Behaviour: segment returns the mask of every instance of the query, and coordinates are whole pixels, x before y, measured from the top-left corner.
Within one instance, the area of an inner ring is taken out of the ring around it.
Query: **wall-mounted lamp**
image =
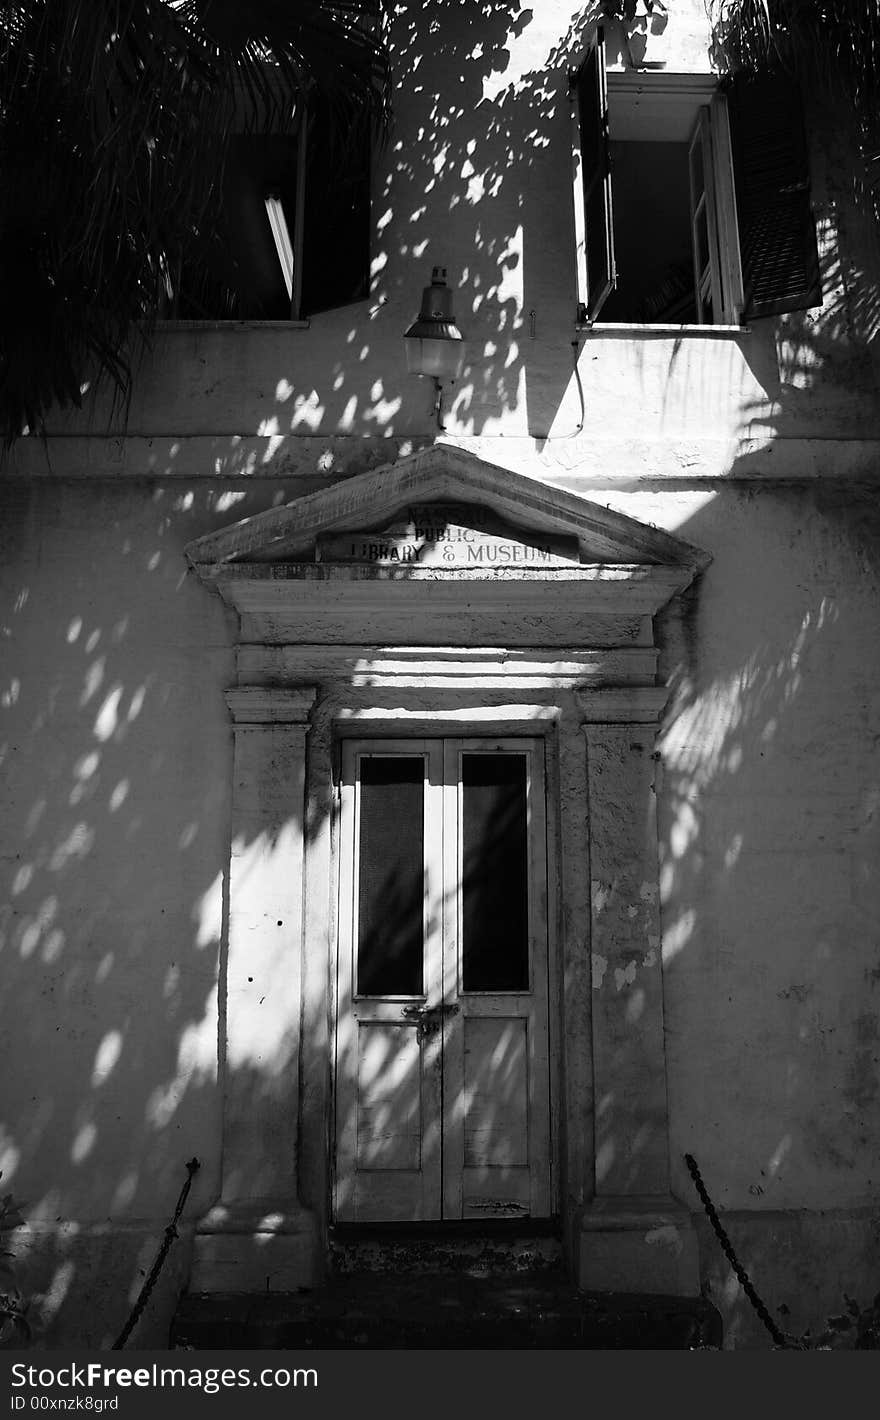
[[[446,267],[434,266],[431,283],[423,289],[419,318],[405,331],[407,366],[410,373],[432,378],[434,382],[435,398],[434,408],[439,429],[444,429],[441,417],[442,389],[444,382],[452,381],[460,374],[464,357],[464,343],[462,335],[456,324],[452,308],[452,293],[446,285]]]

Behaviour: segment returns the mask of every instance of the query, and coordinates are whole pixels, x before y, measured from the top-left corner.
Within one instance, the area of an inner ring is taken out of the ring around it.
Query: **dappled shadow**
[[[112,1314],[120,1326],[178,1196],[186,1158],[203,1160],[188,1207],[191,1218],[202,1212],[219,1187],[218,998],[229,851],[231,732],[218,687],[235,679],[230,616],[187,572],[182,548],[192,536],[228,521],[231,509],[270,505],[277,491],[251,488],[236,500],[225,490],[108,485],[98,511],[84,517],[75,486],[34,483],[6,488],[2,565],[3,678],[0,687],[0,755],[4,779],[4,893],[0,931],[3,971],[4,1112],[0,1151],[4,1190],[12,1189],[35,1233],[29,1275],[38,1332],[53,1340],[52,1317],[67,1297],[66,1317],[81,1316],[83,1344],[109,1340],[93,1330]],[[169,1266],[170,1276],[186,1272],[182,1257]]]
[[[372,299],[314,318],[310,329],[183,331],[161,336],[137,383],[129,426],[135,455],[118,442],[83,501],[76,478],[5,485],[0,733],[8,888],[0,922],[6,1086],[0,1168],[35,1232],[24,1288],[35,1294],[38,1344],[107,1344],[120,1329],[177,1198],[186,1158],[203,1159],[187,1212],[191,1223],[218,1195],[229,854],[232,736],[219,688],[235,682],[234,617],[185,570],[184,546],[197,536],[412,451],[435,437],[429,388],[405,375],[402,337],[435,261],[448,267],[469,350],[448,420],[461,434],[539,434],[584,419],[570,371],[574,283],[566,67],[580,56],[594,6],[546,39],[545,62],[533,67],[542,14],[512,1],[444,0],[399,12],[392,38],[398,110],[376,196]],[[871,235],[835,188],[831,159],[819,211],[825,306],[738,335],[729,348],[752,377],[728,432],[744,449],[676,530],[714,554],[712,569],[659,619],[657,640],[673,695],[661,738],[660,853],[674,1191],[694,1205],[682,1154],[696,1155],[720,1208],[738,1214],[863,1206],[878,1147],[876,876],[880,769],[874,718],[880,530],[875,499],[828,482],[750,492],[745,484],[788,439],[876,437],[877,285],[871,280]],[[581,351],[592,431],[628,439],[634,415],[680,435],[690,403],[711,429],[720,370],[682,337],[654,386],[645,346],[630,341],[627,370],[603,365],[598,338]],[[301,1159],[302,1201],[327,1217],[329,1050],[326,998],[307,997],[303,1019],[304,1116],[322,1151]],[[259,1103],[283,1101],[291,1062],[284,1039],[265,1066],[236,1061],[237,1092]],[[190,1256],[182,1239],[136,1342],[157,1344]],[[735,1278],[706,1264],[731,1339],[756,1344]],[[497,1079],[520,1080],[522,1052],[514,1035],[497,1040]],[[52,421],[57,433],[104,432],[102,406],[90,418]],[[389,1051],[376,1064],[404,1092],[414,1080]],[[768,1245],[746,1231],[745,1265],[759,1273]],[[256,1152],[250,1177],[256,1193],[273,1182],[272,1164]],[[637,1033],[641,984],[620,972]],[[321,834],[328,803],[312,800],[305,835]],[[480,1087],[490,1136],[504,1099]],[[806,1322],[809,1302],[792,1293],[772,1299]],[[600,1100],[597,1141],[615,1146],[604,1124]],[[400,692],[376,691],[378,709]],[[87,452],[75,474],[95,473]]]
[[[403,333],[413,319],[434,264],[446,267],[467,351],[463,373],[443,397],[447,427],[461,434],[545,432],[572,376],[571,342],[576,303],[568,69],[582,58],[599,3],[582,9],[561,37],[558,14],[549,17],[517,0],[438,0],[427,7],[397,6],[389,29],[389,50],[394,82],[394,121],[385,149],[375,156],[372,210],[372,285],[369,299],[313,316],[308,331],[277,325],[249,331],[245,357],[241,326],[157,332],[155,352],[139,368],[126,427],[129,434],[204,433],[273,438],[334,433],[395,437],[432,436],[436,431],[431,388],[406,372]],[[48,422],[52,433],[123,429],[100,390],[86,415],[58,415]],[[169,389],[169,352],[179,371],[175,389]]]
[[[224,1059],[232,734],[219,687],[235,682],[233,617],[187,570],[183,549],[194,537],[290,498],[290,489],[263,481],[238,489],[122,482],[104,485],[99,511],[84,519],[76,485],[36,482],[8,487],[2,568],[4,663],[0,757],[4,766],[7,891],[0,932],[5,984],[2,1027],[7,1071],[0,1168],[28,1220],[22,1288],[31,1296],[36,1345],[109,1345],[119,1332],[155,1253],[181,1186],[185,1159],[201,1159],[183,1233],[132,1344],[160,1345],[170,1306],[189,1269],[189,1230],[219,1193],[222,1079],[234,1076],[236,1097],[252,1099],[255,1118],[267,1109],[289,1110],[289,1079],[295,1075],[296,1038],[261,1039],[255,1059]],[[303,1167],[303,1201],[327,1220],[326,1120],[319,1082],[327,1071],[326,1018],[306,1002],[303,1055],[311,1111],[320,1115],[321,1145]],[[270,1196],[279,1165],[272,1150],[257,1142],[247,1161],[246,1195]],[[319,797],[310,800],[305,832],[311,842],[321,833],[325,807]],[[235,844],[239,863],[264,846],[256,829]],[[282,846],[292,825],[285,814],[268,834]],[[492,1102],[483,1090],[481,1129],[492,1134]],[[392,919],[398,911],[393,884],[382,896]],[[77,557],[69,557],[69,539],[76,528]]]
[[[8,1117],[3,1176],[34,1222],[50,1225],[38,1302],[48,1312],[114,1291],[120,1324],[179,1190],[184,1159],[204,1158],[189,1216],[200,1213],[218,1189],[217,974],[222,965],[232,740],[218,686],[233,681],[233,622],[220,603],[184,572],[183,547],[195,536],[289,496],[284,487],[260,481],[229,502],[209,487],[105,486],[101,517],[84,523],[71,485],[32,484],[5,525],[3,736],[9,839],[16,842],[3,930],[5,1041],[22,1113]],[[699,588],[670,607],[657,630],[673,698],[662,740],[663,774],[659,804],[674,1185],[680,1198],[692,1198],[680,1156],[693,1151],[724,1209],[825,1207],[860,1203],[876,1090],[876,957],[870,957],[880,773],[872,773],[871,689],[877,642],[878,525],[874,502],[829,488],[750,490],[722,488],[678,529],[716,557]],[[258,1100],[282,1098],[287,1061],[282,1051],[266,1071],[242,1067],[240,1087]],[[326,1070],[327,1019],[307,1005],[303,1058]],[[304,1202],[323,1210],[327,1165],[314,1159],[304,1165]],[[89,1227],[108,1238],[121,1222],[132,1244],[108,1257],[109,1241],[84,1260]],[[742,1298],[722,1298],[729,1320],[748,1336]],[[12,574],[12,554],[33,532],[32,551]],[[516,1076],[516,1041],[507,1041],[500,1061]],[[64,577],[73,525],[81,555]],[[857,791],[852,781],[853,754],[866,767]],[[321,806],[312,806],[307,832],[319,833]],[[640,982],[623,978],[618,989],[637,996]],[[40,574],[48,564],[63,569],[54,584]],[[183,1243],[171,1277],[186,1272]]]
[[[591,9],[561,38],[536,9],[513,3],[455,1],[431,6],[427,43],[422,15],[414,11],[396,21],[392,34],[392,59],[400,86],[396,104],[396,131],[420,135],[415,147],[392,140],[393,161],[383,196],[389,205],[378,219],[386,249],[377,257],[378,295],[395,307],[413,303],[421,278],[412,257],[429,267],[436,260],[449,268],[456,281],[456,310],[467,341],[467,362],[451,401],[452,427],[464,433],[493,432],[507,413],[519,412],[518,428],[542,431],[571,375],[570,343],[576,287],[569,220],[559,221],[559,213],[569,213],[571,188],[568,66],[582,55]],[[570,270],[569,292],[557,276]]]
[[[836,116],[814,102],[808,113],[813,183],[813,206],[818,240],[822,305],[771,320],[758,320],[741,346],[763,395],[741,406],[741,436],[750,439],[784,438],[797,436],[841,439],[872,438],[877,436],[876,395],[880,379],[880,231],[873,219],[855,199],[852,190],[852,156],[847,147],[848,135]],[[747,471],[748,465],[742,463],[733,472]]]
[[[844,1295],[873,1296],[878,1256],[869,1240],[880,1086],[876,864],[880,847],[880,748],[875,721],[880,617],[880,516],[870,480],[880,366],[880,235],[852,196],[850,135],[834,116],[814,106],[809,117],[823,306],[760,322],[739,343],[758,387],[739,401],[737,438],[740,449],[700,508],[681,524],[682,534],[713,553],[712,567],[660,618],[661,673],[673,687],[662,744],[663,782],[660,798],[661,888],[675,1187],[681,1198],[693,1197],[680,1159],[685,1151],[695,1154],[748,1272],[785,1279],[768,1302],[783,1330],[822,1329],[815,1297],[821,1293],[827,1313],[841,1309]],[[766,1338],[703,1220],[701,1233],[712,1296],[724,1316],[726,1345],[766,1345]],[[776,1210],[791,1210],[798,1241],[771,1223]],[[712,1062],[697,1085],[688,1058]]]
[[[767,1211],[864,1207],[877,1148],[878,1022],[875,878],[880,828],[880,758],[873,718],[880,624],[880,513],[867,491],[799,488],[723,488],[683,526],[687,536],[715,554],[710,570],[660,620],[661,669],[673,691],[661,740],[660,863],[673,1176],[677,1196],[695,1203],[681,1157],[694,1153],[719,1209],[733,1210],[732,1234],[744,1240],[743,1262],[756,1281],[771,1271],[789,1280],[772,1298],[780,1323],[815,1326],[812,1289],[818,1275],[827,1289],[836,1269],[824,1249],[848,1248],[841,1288],[852,1295],[870,1286],[871,1258],[853,1239],[805,1235],[800,1277],[778,1258],[771,1232],[746,1225]],[[765,1345],[759,1324],[707,1231],[703,1240],[715,1300],[725,1317],[726,1344]]]
[[[877,438],[876,396],[880,375],[880,228],[853,194],[854,140],[846,123],[811,94],[804,114],[810,145],[812,210],[817,230],[822,304],[776,317],[752,318],[742,330],[712,328],[633,327],[615,323],[613,295],[594,329],[582,332],[577,361],[578,382],[568,385],[550,423],[561,431],[581,427],[572,451],[550,457],[586,462],[598,439],[608,458],[632,464],[635,476],[653,476],[663,467],[650,442],[682,434],[705,448],[705,461],[682,456],[682,473],[729,475],[733,457],[740,476],[776,471],[783,440],[850,440]],[[648,203],[649,163],[637,181],[640,202]],[[711,441],[725,440],[723,454],[713,460]],[[669,449],[666,472],[674,472],[677,451]],[[661,183],[664,169],[658,160],[652,182]],[[640,238],[626,254],[637,263]],[[631,455],[629,448],[638,438],[643,446]],[[639,229],[643,236],[646,219],[642,212]],[[818,458],[817,446],[803,455]]]

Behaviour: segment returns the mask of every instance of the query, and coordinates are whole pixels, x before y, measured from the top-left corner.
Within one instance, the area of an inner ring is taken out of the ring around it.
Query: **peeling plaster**
[[[605,908],[613,895],[617,882],[605,883],[598,880],[592,880],[591,885],[592,906],[595,915],[601,913]]]
[[[672,1224],[666,1224],[653,1229],[646,1233],[645,1242],[649,1245],[659,1245],[670,1250],[676,1257],[681,1253],[683,1245],[681,1236],[678,1228]]]
[[[616,1151],[613,1139],[607,1139],[597,1148],[595,1163],[595,1174],[597,1182],[601,1182],[609,1173],[614,1162]]]
[[[626,1006],[625,1017],[628,1024],[635,1024],[641,1017],[644,1011],[646,999],[646,994],[641,988],[637,988],[631,992]]]
[[[600,990],[608,967],[608,962],[606,958],[594,953],[591,958],[592,972],[592,990]]]
[[[622,990],[625,985],[631,985],[635,982],[637,971],[637,965],[635,961],[631,961],[624,969],[616,968],[614,973],[615,985],[617,991]]]

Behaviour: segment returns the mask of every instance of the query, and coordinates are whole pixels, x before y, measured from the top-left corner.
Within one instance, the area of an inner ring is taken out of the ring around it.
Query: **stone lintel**
[[[388,687],[393,689],[476,690],[566,689],[589,686],[651,686],[655,678],[658,652],[651,646],[624,646],[582,649],[568,646],[548,649],[525,647],[364,646],[341,644],[241,645],[238,650],[238,675],[249,687],[337,683],[356,689]]]

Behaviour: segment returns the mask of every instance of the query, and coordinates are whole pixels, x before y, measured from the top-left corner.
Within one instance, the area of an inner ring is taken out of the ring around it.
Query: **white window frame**
[[[708,275],[720,319],[710,322],[673,324],[676,331],[699,331],[740,330],[744,300],[729,118],[725,95],[719,90],[716,76],[608,70],[606,76],[610,141],[634,141],[640,122],[648,124],[647,110],[663,122],[687,120],[686,134],[680,136],[691,147],[699,133],[703,146],[710,234],[710,263]],[[572,144],[577,282],[578,286],[579,328],[606,327],[611,330],[634,326],[634,322],[605,322],[585,318],[588,302],[585,254],[587,237],[580,160],[581,147],[579,106],[574,102]],[[663,328],[662,323],[645,322],[643,328],[655,331]],[[699,311],[699,278],[695,272],[695,289]]]

